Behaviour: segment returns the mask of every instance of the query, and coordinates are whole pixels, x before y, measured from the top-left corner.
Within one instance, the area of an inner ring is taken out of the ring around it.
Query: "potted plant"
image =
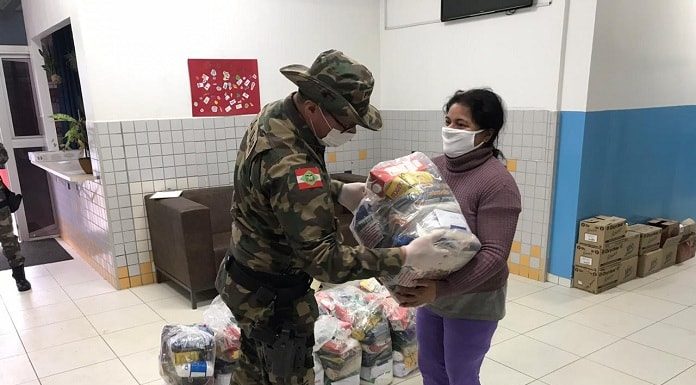
[[[61,76],[57,74],[57,64],[55,60],[48,51],[46,51],[39,49],[39,54],[43,57],[44,63],[42,67],[46,72],[50,80],[51,84],[56,85],[61,84],[62,80]]]
[[[79,160],[80,165],[86,174],[92,174],[92,167],[87,139],[87,134],[85,126],[85,120],[80,116],[76,119],[68,114],[53,114],[52,117],[56,122],[67,122],[69,125],[68,129],[63,137],[64,143],[61,144],[61,149],[65,150],[72,149],[77,145],[77,149],[81,150],[83,155]]]

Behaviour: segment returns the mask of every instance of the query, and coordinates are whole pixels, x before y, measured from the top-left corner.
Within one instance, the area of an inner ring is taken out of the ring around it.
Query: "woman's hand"
[[[416,307],[434,302],[437,295],[437,281],[427,280],[422,280],[417,282],[417,287],[407,287],[397,286],[394,292],[394,297],[401,306],[406,307]]]

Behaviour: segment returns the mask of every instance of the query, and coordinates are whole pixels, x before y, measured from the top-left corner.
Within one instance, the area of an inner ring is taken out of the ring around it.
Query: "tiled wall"
[[[157,191],[231,185],[237,148],[253,116],[222,118],[108,122],[95,122],[90,138],[96,168],[102,179],[96,185],[103,186],[104,206],[107,232],[111,263],[103,263],[110,278],[120,289],[154,282],[151,246],[144,206],[144,195]],[[513,273],[543,280],[546,259],[553,163],[555,146],[556,114],[548,111],[511,111],[499,145],[508,158],[507,164],[518,183],[523,197],[523,211],[510,258],[510,268]],[[361,129],[353,141],[341,147],[327,149],[326,159],[329,172],[351,172],[364,175],[378,162],[405,155],[413,151],[421,151],[431,156],[441,154],[440,128],[443,120],[441,111],[383,111],[384,129],[378,133]]]
[[[97,180],[78,184],[68,182],[55,176],[50,176],[57,219],[61,232],[61,237],[74,249],[103,277],[113,285],[117,286],[113,255],[109,237],[109,226],[103,186],[101,181]],[[88,135],[95,149],[99,146],[92,124],[88,128]],[[99,174],[99,151],[93,151],[92,156],[95,173]]]
[[[538,110],[508,110],[507,122],[499,138],[499,147],[507,158],[507,166],[517,182],[522,196],[522,210],[509,261],[509,266],[512,273],[539,280],[545,280],[546,263],[548,252],[549,227],[557,128],[557,112]],[[444,120],[442,111],[383,111],[384,127],[381,133],[379,160],[387,160],[406,155],[413,151],[420,151],[430,156],[442,154],[441,129]]]
[[[183,189],[219,186],[232,184],[235,159],[239,143],[254,116],[220,118],[109,122],[96,123],[95,128],[98,133],[97,143],[100,158],[101,180],[105,187],[110,235],[119,289],[150,283],[154,281],[151,249],[144,204],[144,195],[168,189]],[[362,131],[352,142],[336,150],[327,152],[328,167],[330,172],[352,171],[365,174],[378,158],[379,150],[376,134]]]

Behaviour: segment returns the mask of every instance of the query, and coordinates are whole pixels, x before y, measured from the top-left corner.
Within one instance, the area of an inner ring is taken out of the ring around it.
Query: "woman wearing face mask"
[[[441,281],[427,281],[417,288],[398,288],[396,296],[404,306],[430,305],[417,309],[417,331],[419,346],[419,363],[425,385],[478,385],[481,365],[499,321],[505,314],[506,284],[509,272],[507,262],[521,209],[521,197],[515,181],[501,161],[503,155],[496,147],[497,139],[504,123],[504,111],[500,98],[490,90],[474,89],[467,91],[457,91],[445,105],[445,125],[442,129],[444,155],[433,159],[445,180],[451,188],[469,225],[481,242],[482,248],[466,266]]]

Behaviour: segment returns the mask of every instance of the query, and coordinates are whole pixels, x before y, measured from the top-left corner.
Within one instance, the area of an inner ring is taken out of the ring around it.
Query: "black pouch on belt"
[[[303,297],[310,289],[312,278],[304,272],[292,275],[280,275],[256,272],[238,263],[231,255],[226,262],[226,268],[232,280],[246,289],[254,293],[252,297],[252,306],[261,307],[272,307],[275,315],[265,322],[254,324],[249,337],[259,343],[263,348],[263,354],[267,371],[280,378],[287,378],[305,367],[305,358],[308,350],[307,343],[308,336],[297,332],[297,328],[289,321],[293,318],[291,314],[293,305],[296,300]]]

